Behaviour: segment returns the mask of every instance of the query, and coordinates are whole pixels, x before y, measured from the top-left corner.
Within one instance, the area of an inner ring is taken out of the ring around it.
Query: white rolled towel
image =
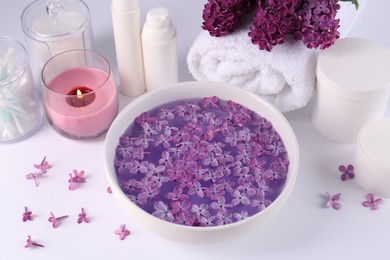
[[[274,105],[282,112],[286,112],[300,108],[306,105],[310,100],[314,94],[316,61],[319,53],[317,50],[311,50],[305,47],[301,41],[290,40],[283,44],[274,47],[271,52],[259,50],[257,46],[252,43],[248,33],[248,26],[230,35],[222,37],[211,37],[207,31],[202,31],[195,40],[188,53],[187,62],[189,70],[196,80],[224,82],[240,87],[261,96]]]

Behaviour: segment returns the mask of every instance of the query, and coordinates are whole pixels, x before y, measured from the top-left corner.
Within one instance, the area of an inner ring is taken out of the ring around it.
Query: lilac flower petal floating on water
[[[381,198],[376,198],[374,194],[370,193],[368,193],[367,196],[367,200],[362,203],[362,204],[364,207],[368,207],[372,210],[375,210],[379,209],[379,205],[383,203],[383,199]]]

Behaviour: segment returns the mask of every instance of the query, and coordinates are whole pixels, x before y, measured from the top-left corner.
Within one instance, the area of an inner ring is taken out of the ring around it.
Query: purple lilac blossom
[[[212,226],[229,224],[252,216],[270,205],[280,194],[286,181],[289,162],[287,152],[279,135],[268,120],[235,102],[220,100],[216,97],[208,97],[200,99],[181,100],[163,105],[140,115],[128,128],[118,142],[114,164],[120,187],[131,201],[147,212],[159,218],[176,224],[198,226]]]
[[[253,44],[258,45],[260,50],[264,50],[271,51],[274,46],[284,43],[286,35],[295,31],[298,27],[299,23],[298,10],[302,0],[266,0],[264,1],[258,1],[257,7],[250,30],[248,35],[251,39]]]
[[[250,10],[251,1],[247,0],[209,0],[208,2],[204,7],[202,16],[203,20],[202,29],[209,31],[210,35],[213,36],[218,37],[227,35],[231,33],[240,26],[242,17]]]
[[[300,12],[299,10],[300,22],[299,29],[294,32],[294,37],[298,40],[302,40],[305,45],[309,48],[317,48],[324,49],[329,47],[335,43],[335,42],[340,36],[338,29],[340,20],[335,18],[338,10],[340,9],[340,5],[338,4],[338,0],[304,0]]]

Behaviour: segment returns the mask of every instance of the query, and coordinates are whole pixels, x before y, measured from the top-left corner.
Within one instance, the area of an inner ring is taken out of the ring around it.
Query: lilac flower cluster
[[[203,21],[202,28],[209,31],[210,35],[217,37],[224,36],[232,32],[239,27],[242,18],[250,9],[250,0],[209,0],[207,4],[205,4],[203,12]]]
[[[272,47],[285,42],[286,35],[295,32],[299,27],[299,21],[298,10],[302,0],[281,0],[277,1],[273,0],[266,0],[264,1],[259,1],[248,36],[250,36],[252,43],[258,45],[260,50],[272,51]]]
[[[305,45],[309,48],[317,48],[324,49],[329,47],[335,43],[335,42],[340,36],[338,29],[340,20],[335,18],[338,10],[340,9],[340,5],[338,4],[338,0],[305,0],[299,13],[300,19],[300,25],[299,30],[295,31],[294,35],[296,39],[302,40]]]
[[[324,49],[330,47],[340,36],[338,29],[340,20],[336,18],[337,11],[340,9],[339,0],[256,0],[257,4],[253,4],[248,0],[244,1],[234,0],[211,0],[205,5],[203,13],[203,24],[202,28],[209,31],[211,36],[223,36],[229,34],[239,27],[240,21],[245,14],[249,12],[252,7],[256,8],[252,23],[248,34],[253,44],[258,45],[260,50],[264,50],[271,51],[274,46],[284,43],[286,38],[291,34],[297,40],[302,40],[305,46],[309,48],[317,48]],[[357,2],[351,1],[357,6]]]
[[[149,112],[142,113],[121,137],[118,144],[114,163],[120,187],[128,198],[147,212],[167,221],[190,226],[208,226],[229,224],[246,218],[264,209],[278,197],[285,184],[289,162],[287,152],[279,135],[268,120],[235,102],[220,100],[216,96],[202,99],[184,100],[164,105]]]

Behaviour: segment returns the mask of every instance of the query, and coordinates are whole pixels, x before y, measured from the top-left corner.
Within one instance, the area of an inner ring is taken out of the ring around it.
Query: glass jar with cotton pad
[[[39,103],[37,91],[33,83],[29,65],[27,52],[23,45],[17,41],[5,36],[0,36],[0,143],[7,143],[19,141],[27,137],[37,129],[40,124],[42,111]]]
[[[312,121],[316,129],[325,136],[332,140],[343,143],[355,143],[359,131],[364,124],[373,119],[383,117],[386,108],[390,93],[390,51],[385,47],[379,44],[366,39],[358,38],[345,38],[339,40],[331,47],[321,52],[318,58],[316,71],[317,79],[317,91],[312,114]]]

